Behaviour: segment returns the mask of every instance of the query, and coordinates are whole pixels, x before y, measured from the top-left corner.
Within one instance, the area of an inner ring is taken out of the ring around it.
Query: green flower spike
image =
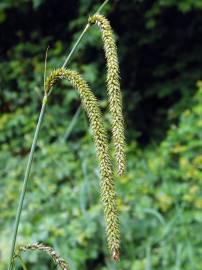
[[[95,15],[90,17],[88,21],[91,24],[97,24],[101,30],[102,38],[104,45],[105,56],[107,61],[107,87],[110,103],[110,109],[112,117],[112,130],[113,140],[115,147],[115,154],[118,166],[118,174],[123,175],[125,168],[125,144],[124,127],[124,123],[122,109],[122,97],[120,89],[119,66],[117,50],[113,33],[112,29],[108,20],[104,16],[100,15]]]
[[[18,258],[22,252],[24,252],[36,250],[42,251],[48,254],[53,260],[58,267],[63,270],[70,270],[70,268],[66,261],[57,254],[54,249],[48,246],[41,243],[35,243],[35,244],[20,246],[17,249],[14,256],[14,259]]]
[[[47,95],[48,95],[51,89],[59,79],[68,79],[72,84],[75,89],[79,92],[81,99],[83,105],[88,115],[93,132],[94,139],[96,147],[100,170],[101,178],[101,198],[104,208],[104,212],[106,224],[106,229],[108,244],[112,257],[116,260],[120,259],[119,258],[120,234],[119,229],[119,220],[118,215],[114,181],[112,167],[109,152],[107,137],[103,124],[102,119],[101,113],[96,99],[86,82],[84,80],[77,72],[62,68],[60,68],[52,72],[49,76],[46,81],[45,87]]]

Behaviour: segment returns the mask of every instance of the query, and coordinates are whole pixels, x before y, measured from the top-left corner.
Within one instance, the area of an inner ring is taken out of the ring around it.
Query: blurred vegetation
[[[41,132],[25,202],[19,233],[18,243],[25,244],[40,241],[50,244],[65,258],[70,262],[72,270],[81,269],[85,270],[96,269],[149,270],[154,269],[179,270],[202,269],[202,237],[201,233],[202,213],[202,86],[201,78],[202,56],[202,0],[149,0],[120,1],[114,0],[104,9],[116,33],[120,60],[126,124],[128,169],[125,176],[117,179],[122,233],[122,251],[121,260],[118,265],[112,263],[107,251],[104,230],[102,209],[99,202],[99,176],[91,132],[85,114],[79,109],[79,99],[77,93],[65,82],[60,83],[54,90],[50,100]],[[25,166],[40,106],[43,88],[44,57],[46,48],[50,45],[48,60],[48,70],[61,66],[68,51],[74,43],[87,18],[99,5],[101,1],[83,0],[74,1],[38,0],[3,0],[0,4],[0,31],[1,35],[0,58],[0,188],[0,269],[6,269],[10,237]],[[96,28],[92,28],[87,34],[70,64],[71,68],[81,72],[92,87],[99,99],[109,129],[109,118],[105,87],[105,66],[100,35]],[[36,252],[23,256],[29,269],[55,269],[47,257]]]

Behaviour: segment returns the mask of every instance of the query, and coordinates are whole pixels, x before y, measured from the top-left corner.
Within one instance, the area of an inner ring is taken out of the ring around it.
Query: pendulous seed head
[[[46,253],[52,258],[56,265],[62,269],[63,270],[70,270],[70,268],[66,261],[57,254],[54,250],[54,249],[48,246],[41,243],[35,243],[33,244],[20,246],[18,247],[16,253],[15,251],[14,259],[20,256],[21,253],[24,252],[36,250],[42,251]]]
[[[112,29],[108,20],[103,16],[98,14],[90,17],[88,21],[91,24],[97,24],[101,30],[102,38],[104,46],[105,55],[107,62],[107,88],[109,97],[110,105],[110,110],[112,117],[112,129],[113,141],[115,148],[115,154],[118,166],[118,174],[123,175],[125,168],[125,145],[124,124],[122,108],[122,97],[120,88],[119,65],[117,50],[113,33]]]
[[[79,93],[83,106],[86,111],[90,121],[91,126],[93,131],[93,135],[97,153],[99,163],[101,178],[101,198],[103,205],[104,209],[104,213],[106,225],[106,231],[108,243],[108,246],[111,252],[111,256],[116,260],[118,260],[119,256],[120,237],[119,226],[119,222],[114,181],[113,176],[113,172],[109,152],[107,137],[102,120],[102,117],[96,98],[89,87],[85,81],[77,72],[62,68],[60,68],[52,72],[48,77],[45,84],[46,93],[48,94],[52,88],[58,80],[63,78],[68,79],[73,86]]]

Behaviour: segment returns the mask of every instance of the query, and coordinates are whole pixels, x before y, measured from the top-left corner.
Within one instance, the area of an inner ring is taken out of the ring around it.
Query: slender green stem
[[[87,24],[82,32],[79,37],[77,41],[70,52],[65,61],[62,67],[64,68],[67,64],[69,61],[69,60],[74,52],[78,46],[81,40],[86,32],[90,26],[90,24]]]
[[[66,66],[75,50],[76,50],[81,40],[89,28],[90,26],[90,24],[88,23],[83,30],[80,35],[78,39],[71,50],[69,54],[65,60],[65,61],[62,67],[64,68]],[[103,3],[96,12],[95,14],[99,13],[109,1],[110,0],[105,0]]]
[[[76,123],[78,118],[81,111],[81,106],[79,106],[70,123],[64,135],[60,140],[60,142],[64,143],[69,137]]]
[[[100,13],[98,12],[102,12],[101,11],[104,7],[109,1],[110,0],[105,0],[102,4],[98,9],[95,14]]]
[[[12,240],[10,253],[9,260],[8,270],[12,270],[13,268],[13,257],[15,249],[16,241],[18,230],[21,214],[24,200],[28,182],[32,164],[33,159],[36,146],[38,138],[40,127],[41,129],[42,122],[45,112],[47,101],[47,97],[46,92],[43,101],[36,128],[29,156],[25,172],[22,189],[20,197],[17,211],[14,226]],[[90,26],[91,25],[87,24],[78,39],[68,55],[62,67],[65,67],[69,61],[73,53],[74,53],[82,38]],[[100,12],[107,3],[110,0],[105,0],[96,13]],[[47,58],[47,51],[46,53],[46,60]]]
[[[45,112],[46,104],[47,103],[43,102],[40,113],[34,136],[30,152],[26,168],[25,173],[22,189],[21,193],[15,221],[13,233],[11,249],[10,255],[9,268],[11,270],[13,267],[13,258],[18,230],[21,213],[25,195],[27,187],[27,185],[30,173],[32,163],[37,141],[40,128],[42,123],[43,117]]]
[[[23,268],[23,270],[28,270],[21,256],[18,256],[19,259]]]

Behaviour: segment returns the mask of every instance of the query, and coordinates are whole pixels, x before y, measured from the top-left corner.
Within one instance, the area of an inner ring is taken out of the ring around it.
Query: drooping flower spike
[[[118,215],[114,181],[113,176],[113,172],[109,152],[107,137],[102,120],[102,116],[96,99],[94,95],[87,84],[81,76],[77,72],[67,69],[61,68],[52,72],[48,77],[45,84],[45,87],[47,95],[58,80],[63,78],[68,79],[73,86],[79,93],[83,106],[86,111],[89,118],[92,129],[97,152],[100,170],[101,178],[101,198],[104,208],[104,212],[106,224],[106,231],[108,244],[112,257],[116,260],[120,259],[119,258],[120,234],[119,229],[119,220]]]
[[[48,246],[41,243],[33,243],[35,244],[25,245],[19,246],[16,251],[14,256],[14,260],[19,257],[22,252],[38,250],[38,251],[42,251],[48,254],[53,260],[58,267],[63,270],[70,270],[69,264],[62,258],[57,254],[53,248]]]
[[[118,174],[123,175],[125,168],[125,144],[124,127],[124,123],[122,109],[122,97],[120,89],[119,66],[117,50],[113,33],[112,29],[108,20],[102,15],[97,14],[90,17],[88,21],[91,24],[97,24],[101,30],[104,47],[105,55],[107,62],[107,87],[110,103],[110,110],[112,117],[112,129],[113,141],[115,148],[115,154],[118,167]]]

